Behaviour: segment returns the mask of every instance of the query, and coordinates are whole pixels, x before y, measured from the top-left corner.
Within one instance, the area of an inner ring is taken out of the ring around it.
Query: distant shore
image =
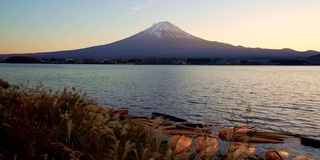
[[[270,59],[252,58],[245,59],[243,58],[239,59],[235,58],[158,58],[140,59],[134,58],[136,59],[96,59],[88,58],[84,59],[66,58],[44,58],[40,59],[28,56],[15,56],[8,58],[0,59],[0,63],[28,63],[51,64],[117,64],[140,65],[320,65],[320,60],[306,59],[276,59],[268,58]]]

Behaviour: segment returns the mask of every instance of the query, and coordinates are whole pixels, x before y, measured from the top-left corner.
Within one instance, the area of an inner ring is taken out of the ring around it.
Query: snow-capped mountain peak
[[[44,58],[70,58],[70,57],[83,59],[86,58],[102,59],[109,58],[122,58],[126,59],[135,58],[177,58],[202,58],[204,57],[211,58],[215,57],[220,58],[258,58],[260,57],[269,59],[270,57],[289,58],[296,57],[300,59],[319,54],[318,52],[299,52],[287,49],[282,50],[239,47],[224,43],[213,41],[209,41],[193,36],[174,25],[169,22],[160,22],[143,31],[121,40],[108,44],[80,49],[65,51],[50,52],[44,53],[31,54],[29,55]]]
[[[159,39],[164,38],[169,38],[188,39],[200,39],[196,37],[191,35],[188,33],[182,30],[178,27],[169,22],[165,21],[166,22],[161,22],[153,24],[151,27],[140,33],[145,36],[159,38]]]

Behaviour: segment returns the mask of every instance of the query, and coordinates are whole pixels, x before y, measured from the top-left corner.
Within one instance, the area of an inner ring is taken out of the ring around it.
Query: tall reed
[[[198,155],[194,155],[196,150],[194,145],[183,153],[179,154],[174,153],[167,143],[170,136],[164,134],[162,126],[163,119],[159,118],[153,120],[152,126],[144,126],[144,127],[133,125],[129,119],[123,120],[119,120],[119,114],[114,112],[113,107],[103,107],[94,100],[85,98],[85,92],[73,88],[69,90],[65,88],[61,91],[53,92],[47,89],[41,83],[32,87],[24,84],[16,85],[10,85],[5,89],[0,86],[0,159],[12,159],[16,160],[35,159],[44,160],[61,159],[84,160],[101,160],[105,159],[110,160],[147,160],[152,159],[156,160],[205,159],[228,159],[228,155],[224,155],[224,152],[219,150],[217,156],[207,151],[210,143],[204,144],[204,151],[200,151]],[[252,156],[248,159],[264,159],[260,156]]]

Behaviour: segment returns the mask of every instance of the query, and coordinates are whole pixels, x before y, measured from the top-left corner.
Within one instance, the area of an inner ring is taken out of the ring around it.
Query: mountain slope
[[[160,58],[183,57],[185,58],[190,57],[218,57],[222,58],[231,57],[237,58],[252,57],[258,57],[262,58],[271,57],[283,58],[288,57],[296,58],[303,57],[307,57],[316,54],[312,52],[303,52],[303,53],[288,49],[277,50],[241,47],[223,43],[208,41],[194,36],[182,30],[169,22],[159,22],[147,29],[132,36],[119,41],[104,45],[91,47],[87,48],[67,51],[63,51],[32,54],[39,58],[52,58],[50,57],[68,58],[72,57],[77,58],[101,58],[99,59],[108,58]]]

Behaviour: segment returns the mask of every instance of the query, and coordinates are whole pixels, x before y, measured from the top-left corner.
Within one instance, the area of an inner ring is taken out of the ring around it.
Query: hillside
[[[300,52],[290,49],[283,49],[279,50],[275,49],[248,48],[214,41],[208,41],[192,35],[186,32],[169,22],[160,22],[153,25],[149,28],[125,39],[108,44],[80,49],[63,51],[40,53],[31,53],[27,55],[39,58],[76,58],[80,59],[87,58],[103,59],[112,58],[168,58],[197,58],[201,57],[212,58],[292,58],[290,59],[299,58],[306,58],[320,53],[314,51]]]

